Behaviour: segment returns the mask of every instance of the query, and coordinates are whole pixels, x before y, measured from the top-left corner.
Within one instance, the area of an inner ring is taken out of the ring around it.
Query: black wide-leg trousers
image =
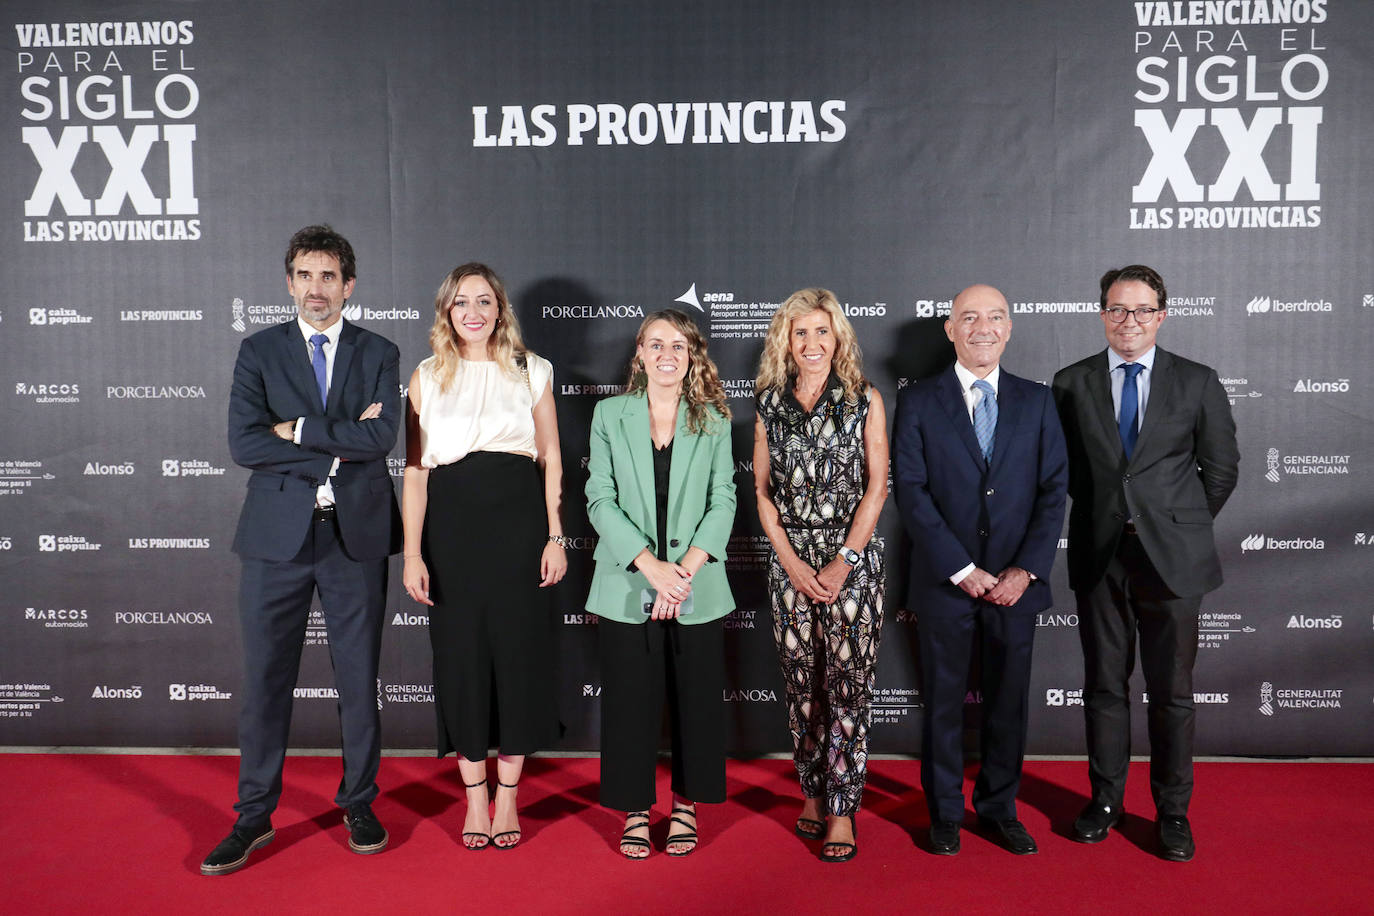
[[[725,801],[724,668],[723,619],[688,626],[675,621],[647,621],[643,624],[616,623],[603,618],[600,623],[601,703],[601,804],[625,812],[651,809],[655,801],[655,772],[665,697],[668,705],[671,746],[672,792],[695,802],[716,803]]]

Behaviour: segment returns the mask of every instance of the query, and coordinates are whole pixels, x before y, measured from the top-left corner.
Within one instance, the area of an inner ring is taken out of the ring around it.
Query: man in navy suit
[[[338,694],[344,771],[335,801],[344,809],[350,849],[363,855],[383,851],[389,837],[372,812],[381,749],[377,676],[389,556],[400,548],[399,514],[385,460],[400,427],[399,351],[392,342],[343,320],[342,309],[356,282],[355,257],[348,241],[326,226],[309,226],[292,236],[286,255],[287,288],[298,308],[298,319],[263,330],[243,341],[235,367],[228,416],[228,437],[233,460],[252,471],[234,545],[242,560],[239,608],[245,665],[239,730],[241,757],[236,826],[202,863],[202,875],[223,875],[243,867],[252,851],[268,844],[275,834],[269,819],[281,795],[282,770],[303,640],[313,593],[319,592]]]
[[[1051,605],[1049,578],[1063,521],[1067,481],[1066,447],[1049,388],[1000,370],[1000,360],[1011,333],[1012,321],[1005,297],[991,286],[974,285],[955,296],[945,330],[957,353],[953,367],[901,391],[894,421],[894,476],[897,505],[913,544],[908,606],[917,613],[924,707],[921,778],[931,818],[931,851],[947,855],[957,854],[964,811],[962,734],[971,658],[977,646],[981,668],[981,761],[972,804],[981,824],[1002,846],[1017,854],[1037,853],[1036,843],[1018,819],[1015,806],[1026,741],[1029,681],[1036,614]]]
[[[1193,785],[1192,751],[1195,717],[1192,677],[1198,642],[1198,615],[1203,595],[1221,585],[1222,573],[1213,537],[1213,521],[1237,484],[1239,453],[1228,397],[1214,370],[1156,346],[1157,333],[1167,317],[1168,296],[1161,275],[1146,265],[1133,265],[1106,272],[1100,280],[1100,314],[1109,347],[1056,373],[1052,385],[1070,449],[1069,581],[1076,595],[1085,665],[1085,707],[1091,799],[1073,825],[1074,840],[1099,843],[1120,819],[1130,756],[1129,684],[1137,648],[1149,698],[1150,778],[1160,856],[1169,861],[1189,861],[1196,848],[1187,816]]]

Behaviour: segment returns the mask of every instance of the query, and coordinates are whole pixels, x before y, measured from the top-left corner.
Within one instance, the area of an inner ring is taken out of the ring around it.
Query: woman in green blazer
[[[599,534],[595,570],[586,609],[600,616],[601,698],[601,804],[628,813],[620,850],[629,859],[649,856],[649,811],[655,800],[655,771],[664,697],[668,699],[671,723],[673,804],[665,852],[677,856],[690,854],[697,842],[695,802],[723,802],[725,794],[723,618],[735,607],[723,564],[736,504],[729,410],[718,372],[691,317],[672,309],[649,315],[639,329],[626,394],[604,400],[595,407],[591,428],[587,491],[589,519]]]

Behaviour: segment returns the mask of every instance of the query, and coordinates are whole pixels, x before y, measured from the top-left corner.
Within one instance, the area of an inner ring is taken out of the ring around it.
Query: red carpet
[[[968,830],[959,857],[934,857],[913,844],[928,825],[915,762],[876,760],[858,826],[860,855],[847,865],[817,862],[818,844],[795,839],[791,824],[799,807],[788,761],[731,761],[728,803],[701,809],[703,844],[692,856],[677,860],[662,854],[666,773],[654,822],[655,853],[645,862],[626,862],[615,852],[622,818],[595,805],[598,762],[594,759],[531,760],[521,787],[523,843],[515,850],[469,852],[457,840],[464,810],[452,760],[386,758],[382,770],[383,794],[373,808],[392,836],[388,851],[368,858],[349,853],[339,813],[330,802],[340,772],[337,758],[289,758],[276,839],[236,875],[201,878],[198,862],[229,829],[237,763],[235,756],[0,755],[0,776],[9,791],[0,813],[0,834],[11,846],[0,869],[4,913],[69,913],[606,913],[971,913],[1374,913],[1374,842],[1374,765],[1362,763],[1199,763],[1192,820],[1200,851],[1192,864],[1165,863],[1152,854],[1150,815],[1145,767],[1133,765],[1125,831],[1092,848],[1067,840],[1066,829],[1085,800],[1085,763],[1031,762],[1022,787],[1020,815],[1042,848],[1038,856],[1014,857]]]

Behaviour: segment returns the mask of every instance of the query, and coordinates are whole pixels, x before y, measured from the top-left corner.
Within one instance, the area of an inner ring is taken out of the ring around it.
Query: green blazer
[[[591,427],[587,485],[588,517],[600,537],[594,555],[595,569],[585,610],[616,622],[638,624],[648,619],[641,610],[640,593],[650,587],[644,575],[628,568],[645,547],[658,556],[656,508],[651,437],[647,396],[641,393],[605,398],[595,406]],[[678,563],[692,545],[700,548],[711,557],[692,580],[693,613],[679,620],[686,626],[721,618],[736,608],[723,563],[735,513],[736,501],[730,423],[716,415],[711,431],[697,435],[688,431],[686,405],[680,402],[671,455],[667,559]]]

